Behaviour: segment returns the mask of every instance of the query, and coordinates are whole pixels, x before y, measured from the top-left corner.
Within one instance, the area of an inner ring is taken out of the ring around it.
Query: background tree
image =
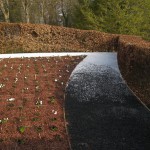
[[[150,40],[150,1],[148,0],[146,0],[146,4],[145,2],[146,7],[144,9],[144,20],[143,27],[141,33],[142,31],[142,36],[146,39]]]
[[[88,29],[101,30],[101,19],[100,17],[95,15],[93,10],[91,6],[92,6],[92,1],[90,0],[79,0],[76,6],[74,7],[76,8],[74,13],[73,20],[73,27],[79,28],[82,29]]]
[[[42,23],[42,24],[46,23],[46,18],[45,17],[47,10],[47,5],[49,5],[49,0],[37,0],[33,1],[30,11],[30,18],[31,18],[30,22],[35,23]]]
[[[127,34],[131,34],[142,35],[144,30],[144,32],[148,29],[149,25],[148,20],[150,20],[150,19],[147,18],[150,16],[150,10],[148,6],[149,3],[150,5],[150,0],[142,0],[144,1],[138,0],[89,0],[79,0],[79,3],[76,9],[74,20],[74,27],[85,29],[91,29],[98,30],[106,32],[114,33]]]
[[[78,3],[77,0],[60,0],[60,13],[62,17],[63,26],[69,27],[72,26],[73,22],[73,18],[75,9],[75,7]]]
[[[3,22],[4,20],[4,18],[2,12],[0,10],[0,22]]]
[[[30,22],[35,23],[42,23],[49,24],[60,25],[59,20],[60,20],[59,17],[59,0],[37,0],[33,2],[31,7],[30,10]]]
[[[27,24],[28,23],[30,22],[30,9],[32,5],[32,0],[21,0],[22,6],[23,11],[21,12],[23,12],[24,20]]]
[[[9,13],[10,15],[9,10],[9,1],[7,0],[0,0],[0,9],[4,17],[5,22],[10,22],[10,19],[9,16],[10,18]]]
[[[11,22],[16,22],[39,23],[72,27],[83,29],[89,29],[112,33],[126,34],[130,34],[141,35],[145,37],[150,37],[150,0],[106,0],[49,0],[0,0],[0,21]]]
[[[9,0],[9,4],[10,18],[10,22],[22,22],[23,21],[22,18],[22,5],[20,0]]]

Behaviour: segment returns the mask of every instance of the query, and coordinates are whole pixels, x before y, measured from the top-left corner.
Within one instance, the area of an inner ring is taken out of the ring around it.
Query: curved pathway
[[[73,72],[66,88],[66,118],[68,122],[68,131],[70,136],[71,144],[73,150],[150,150],[150,112],[147,108],[143,106],[127,87],[124,81],[121,76],[120,72],[118,68],[117,59],[117,53],[96,53],[94,54],[89,54],[76,68]]]

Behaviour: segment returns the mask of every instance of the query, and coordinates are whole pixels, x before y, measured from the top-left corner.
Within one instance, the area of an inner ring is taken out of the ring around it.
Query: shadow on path
[[[71,144],[73,150],[150,150],[150,113],[137,99],[131,92],[127,87],[121,76],[118,68],[117,59],[117,53],[100,53],[98,54],[88,55],[76,68],[73,72],[68,83],[66,90],[66,102],[65,106],[66,110],[66,118],[68,122],[68,131],[70,136]]]

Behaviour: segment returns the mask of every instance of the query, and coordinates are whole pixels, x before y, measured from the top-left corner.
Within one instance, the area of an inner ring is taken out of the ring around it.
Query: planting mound
[[[68,79],[70,74],[74,68],[82,59],[81,57],[51,57],[47,58],[31,58],[9,59],[5,59],[1,60],[0,67],[0,132],[0,149],[6,150],[10,150],[14,149],[19,150],[24,149],[32,150],[30,149],[41,150],[65,150],[69,149],[68,136],[65,127],[64,112],[63,108],[64,104],[64,94],[66,83]]]
[[[1,53],[29,52],[78,52],[99,51],[97,52],[106,51],[118,51],[118,55],[119,65],[123,76],[126,80],[135,93],[148,105],[150,105],[150,68],[150,42],[145,41],[141,38],[136,36],[129,36],[113,34],[102,33],[97,31],[87,30],[89,31],[76,29],[61,27],[45,25],[25,24],[16,24],[0,23],[0,49]]]

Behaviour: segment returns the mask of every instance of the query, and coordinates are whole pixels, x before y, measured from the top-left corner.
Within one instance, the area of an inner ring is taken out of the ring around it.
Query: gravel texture
[[[72,148],[74,150],[112,150],[150,150],[150,114],[147,108],[143,106],[131,92],[127,87],[121,76],[116,62],[117,59],[116,54],[111,53],[109,54],[100,54],[94,62],[90,60],[95,59],[95,56],[89,56],[82,62],[81,62],[73,72],[70,78],[68,85],[66,89],[66,117],[68,121],[68,131],[69,131]],[[103,62],[99,61],[101,59],[105,60]],[[109,59],[110,57],[115,59]]]

